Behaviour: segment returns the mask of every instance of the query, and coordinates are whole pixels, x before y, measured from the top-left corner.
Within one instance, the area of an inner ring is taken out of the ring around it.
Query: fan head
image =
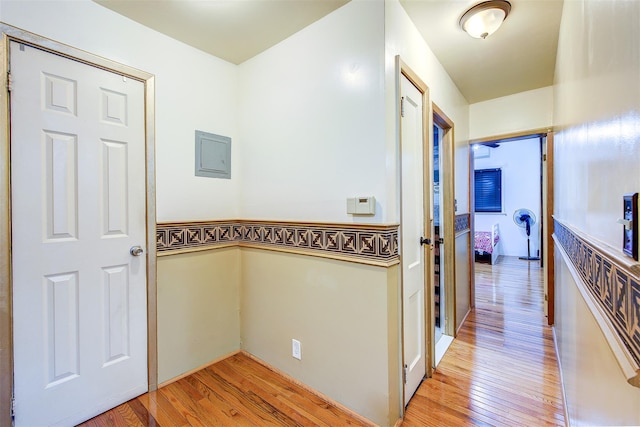
[[[516,224],[521,227],[526,228],[527,235],[530,235],[530,231],[531,227],[535,224],[536,220],[534,213],[530,210],[525,208],[520,208],[522,209],[517,209],[514,213],[513,219]]]

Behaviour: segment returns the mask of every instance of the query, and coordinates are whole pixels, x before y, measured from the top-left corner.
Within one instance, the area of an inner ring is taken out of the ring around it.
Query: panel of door
[[[403,100],[401,128],[402,135],[401,142],[402,221],[401,245],[403,292],[403,319],[405,386],[405,404],[407,404],[426,375],[425,352],[425,258],[421,237],[425,236],[424,223],[424,151],[423,106],[422,93],[403,75],[401,79],[401,87]]]
[[[70,425],[83,421],[147,390],[146,256],[144,250],[146,223],[144,108],[144,83],[24,45],[10,42],[11,84],[11,142],[12,244],[15,421],[17,426]]]

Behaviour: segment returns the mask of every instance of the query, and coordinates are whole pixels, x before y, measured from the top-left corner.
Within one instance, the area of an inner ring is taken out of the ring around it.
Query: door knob
[[[431,239],[427,238],[420,237],[420,244],[423,245],[430,245],[431,243]]]
[[[140,246],[133,246],[132,248],[131,246],[130,252],[132,256],[140,256],[144,251],[142,247]]]

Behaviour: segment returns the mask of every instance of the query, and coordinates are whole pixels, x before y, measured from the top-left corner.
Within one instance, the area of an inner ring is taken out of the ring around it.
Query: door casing
[[[3,238],[0,248],[0,425],[12,425],[11,405],[13,389],[12,292],[11,221],[10,157],[9,50],[10,41],[21,43],[73,60],[106,70],[143,82],[145,87],[145,144],[146,166],[146,204],[147,292],[147,309],[148,371],[149,391],[157,390],[157,303],[156,241],[155,182],[155,79],[153,75],[109,60],[75,48],[8,25],[0,22],[0,68],[2,72],[3,87],[0,91],[0,120],[4,125],[4,131],[0,133],[0,234]]]

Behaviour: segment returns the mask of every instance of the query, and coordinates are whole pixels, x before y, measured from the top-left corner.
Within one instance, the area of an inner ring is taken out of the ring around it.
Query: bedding
[[[493,252],[495,244],[499,241],[499,236],[495,236],[493,243],[491,233],[492,232],[482,231],[475,231],[475,250],[480,251],[491,254]]]
[[[498,224],[496,223],[491,227],[491,231],[475,231],[474,236],[474,248],[476,261],[486,261],[493,265],[496,262],[499,255],[499,244],[500,240]]]

